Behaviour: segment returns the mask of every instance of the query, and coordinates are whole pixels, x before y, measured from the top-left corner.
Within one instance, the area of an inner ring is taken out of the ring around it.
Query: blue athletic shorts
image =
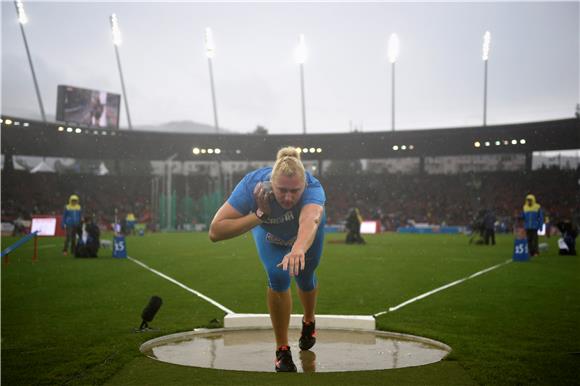
[[[267,240],[268,234],[261,226],[256,226],[252,231],[254,239],[261,261],[268,276],[268,283],[270,288],[277,292],[285,292],[290,286],[290,279],[289,270],[284,271],[281,267],[276,267],[291,250],[291,246],[284,246],[275,244]],[[315,270],[319,264],[323,249],[324,233],[324,224],[320,223],[315,239],[312,245],[305,255],[305,269],[300,271],[299,275],[295,276],[295,280],[299,288],[303,291],[311,291],[317,287],[317,280]]]

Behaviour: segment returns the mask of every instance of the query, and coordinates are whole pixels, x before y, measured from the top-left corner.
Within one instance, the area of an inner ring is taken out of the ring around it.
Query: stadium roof
[[[580,119],[568,119],[505,125],[427,130],[408,130],[397,132],[358,132],[339,134],[275,135],[237,134],[189,134],[99,129],[64,125],[60,123],[46,123],[2,115],[2,139],[1,150],[3,154],[50,157],[66,157],[84,159],[111,159],[164,160],[177,153],[176,160],[189,161],[271,160],[278,148],[290,145],[305,149],[302,159],[372,159],[406,157],[515,153],[530,153],[536,151],[580,149]],[[193,148],[198,148],[198,154],[194,154]]]

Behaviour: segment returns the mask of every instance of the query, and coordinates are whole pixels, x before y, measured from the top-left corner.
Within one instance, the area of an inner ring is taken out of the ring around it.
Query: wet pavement
[[[299,372],[333,372],[390,369],[423,365],[440,361],[450,352],[450,348],[444,344],[429,339],[407,335],[376,331],[317,330],[317,344],[309,351],[300,351],[297,345],[300,330],[290,330],[289,335],[293,357]],[[272,329],[256,330],[231,330],[221,329],[189,332],[158,338],[145,343],[141,347],[141,351],[150,357],[160,361],[188,366],[231,370],[269,372],[274,372],[274,355],[275,347]]]

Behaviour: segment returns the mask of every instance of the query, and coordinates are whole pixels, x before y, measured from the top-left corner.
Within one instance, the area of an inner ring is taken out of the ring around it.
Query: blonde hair
[[[303,165],[300,159],[300,153],[297,148],[289,146],[280,149],[277,154],[277,158],[275,163],[273,167],[272,176],[272,180],[277,176],[281,174],[290,177],[297,175],[298,176],[305,181],[305,170]]]

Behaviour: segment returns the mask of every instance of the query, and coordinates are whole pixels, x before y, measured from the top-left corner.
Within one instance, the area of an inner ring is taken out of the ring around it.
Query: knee
[[[269,271],[268,274],[269,286],[273,291],[278,292],[284,292],[288,290],[290,286],[290,279],[288,271],[284,271],[281,269],[276,267]]]
[[[315,289],[316,287],[317,282],[316,277],[313,273],[302,272],[297,276],[295,277],[296,283],[300,290],[304,292],[309,292]]]

